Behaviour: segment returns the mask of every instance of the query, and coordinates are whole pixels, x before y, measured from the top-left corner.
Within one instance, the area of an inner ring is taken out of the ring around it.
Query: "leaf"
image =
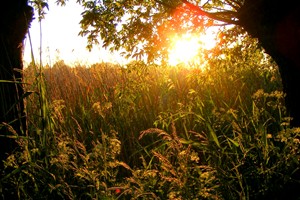
[[[16,84],[20,84],[23,82],[14,81],[4,80],[0,80],[0,83],[11,83]]]
[[[182,138],[178,141],[180,141],[180,143],[189,145],[190,144],[194,143],[193,142],[192,140],[187,140]]]
[[[213,140],[220,149],[220,143],[219,142],[216,134],[215,131],[214,131],[209,123],[206,123],[206,125],[209,130],[210,135]]]
[[[31,95],[32,94],[37,92],[32,91],[28,91],[26,92],[22,95],[22,99],[24,99]]]
[[[41,7],[44,8],[42,9],[47,8],[48,12],[49,11],[49,7],[48,3],[44,2],[41,2]]]
[[[235,140],[234,140],[230,138],[227,138],[231,143],[237,147],[239,147],[238,141],[237,143]]]

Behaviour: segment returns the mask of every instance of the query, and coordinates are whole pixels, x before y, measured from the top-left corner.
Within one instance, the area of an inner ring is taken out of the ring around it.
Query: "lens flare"
[[[215,34],[211,33],[207,33],[207,34],[200,35],[196,35],[186,34],[181,37],[174,37],[170,40],[172,41],[169,50],[169,59],[168,61],[170,65],[175,66],[179,64],[199,63],[199,53],[201,49],[205,49],[207,50],[212,48],[216,45]]]

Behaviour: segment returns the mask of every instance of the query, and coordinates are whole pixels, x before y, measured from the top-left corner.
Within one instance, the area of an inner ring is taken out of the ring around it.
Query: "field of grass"
[[[182,66],[173,67],[133,62],[124,67],[106,63],[96,64],[88,67],[82,66],[68,66],[62,61],[39,70],[34,64],[25,69],[26,91],[33,93],[26,99],[29,126],[28,135],[19,139],[21,150],[9,156],[6,162],[6,166],[13,169],[1,182],[3,189],[11,189],[21,199],[188,199],[280,199],[286,195],[291,194],[299,183],[294,177],[299,173],[299,139],[300,129],[290,129],[285,107],[280,77],[276,65],[257,49],[256,45],[246,48],[238,46],[219,52],[217,56],[206,55],[208,61],[205,69],[196,66],[189,68]]]

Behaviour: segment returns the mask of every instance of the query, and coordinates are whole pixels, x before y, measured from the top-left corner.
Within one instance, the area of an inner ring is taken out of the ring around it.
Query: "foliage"
[[[122,50],[124,55],[128,57],[141,58],[145,58],[149,61],[159,60],[163,60],[167,58],[167,51],[170,39],[174,36],[189,33],[194,33],[199,34],[204,31],[208,27],[214,24],[214,19],[235,23],[231,16],[234,10],[241,6],[241,2],[237,1],[211,1],[204,3],[200,1],[194,1],[190,2],[181,0],[172,1],[166,0],[138,1],[125,1],[117,0],[113,1],[83,0],[77,0],[84,8],[82,15],[80,36],[87,36],[87,48],[91,49],[93,45],[101,43],[105,48],[109,48],[111,51]],[[211,10],[218,10],[213,6],[217,6],[224,12],[211,13],[205,12]],[[65,5],[65,0],[57,0],[57,4]]]
[[[5,163],[6,167],[14,168],[13,172],[2,179],[2,190],[15,188],[12,192],[16,192],[19,199],[39,199],[42,197],[48,199],[58,198],[61,199],[95,199],[114,196],[114,190],[110,189],[114,183],[117,170],[118,162],[115,158],[119,151],[119,141],[111,136],[108,138],[106,134],[102,133],[102,138],[93,142],[92,146],[89,150],[81,143],[77,140],[66,135],[54,138],[53,137],[52,146],[49,156],[41,155],[41,148],[44,148],[40,144],[32,145],[28,144],[32,149],[29,151],[25,149],[19,153],[14,154],[9,157]]]
[[[10,155],[5,162],[7,173],[1,180],[1,191],[13,193],[20,199],[37,199],[41,198],[56,199],[245,199],[280,198],[296,192],[299,185],[299,129],[290,129],[284,102],[284,97],[277,67],[261,50],[256,41],[251,39],[239,29],[233,29],[220,35],[220,45],[209,51],[203,52],[205,68],[180,66],[175,67],[163,66],[136,61],[124,66],[103,63],[90,66],[77,66],[69,67],[62,61],[38,71],[33,64],[25,70],[26,91],[32,93],[26,99],[29,124],[29,135],[21,137],[16,135],[20,150]],[[227,41],[229,36],[238,43]]]
[[[161,138],[155,148],[147,153],[152,156],[150,161],[148,163],[142,156],[143,163],[142,167],[136,170],[132,170],[132,176],[127,179],[128,183],[127,188],[124,192],[143,199],[220,199],[220,195],[217,188],[219,187],[218,181],[215,176],[217,172],[209,166],[201,164],[202,162],[199,154],[192,144],[185,143],[183,138],[180,138],[176,131],[174,124],[172,126],[172,131],[170,134],[162,130],[156,128],[152,128],[141,132],[140,139],[149,134],[154,134]],[[206,138],[204,142],[207,143]]]
[[[47,1],[43,0],[30,0],[29,2],[30,6],[31,4],[37,12],[38,16],[38,20],[40,21],[45,18],[46,12],[45,8],[46,9],[49,10],[49,7]]]
[[[4,164],[6,169],[11,172],[1,179],[1,191],[5,194],[15,194],[15,198],[22,199],[38,199],[42,198],[51,199],[101,199],[103,198],[112,199],[115,194],[113,187],[117,177],[118,167],[123,164],[116,159],[120,152],[121,144],[117,137],[118,133],[112,130],[108,133],[98,130],[95,132],[89,131],[89,135],[96,135],[92,140],[86,140],[81,137],[84,133],[83,128],[75,118],[64,114],[65,106],[61,100],[53,101],[51,105],[44,102],[40,106],[36,101],[43,99],[44,93],[37,92],[27,100],[27,106],[31,109],[38,111],[38,113],[32,113],[32,118],[29,118],[31,125],[29,128],[30,135],[23,137],[17,137],[17,141],[21,149],[8,157]],[[68,120],[72,120],[73,126],[68,126]],[[38,82],[42,76],[38,75]],[[35,82],[31,85],[35,88]],[[45,85],[41,86],[45,89]]]

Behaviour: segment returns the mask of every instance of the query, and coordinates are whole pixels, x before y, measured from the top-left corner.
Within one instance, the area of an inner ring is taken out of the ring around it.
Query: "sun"
[[[179,64],[185,64],[187,65],[191,63],[199,63],[199,51],[202,49],[209,49],[213,48],[216,44],[215,35],[211,33],[205,33],[207,34],[198,35],[186,34],[180,37],[174,37],[171,39],[171,43],[169,51],[169,59],[168,61],[170,65],[175,66]]]
[[[192,59],[196,57],[200,48],[199,38],[188,35],[185,35],[185,36],[178,38],[180,37],[176,37],[172,38],[172,43],[171,47],[169,51],[169,64],[172,65],[176,65],[180,63],[188,64]]]

